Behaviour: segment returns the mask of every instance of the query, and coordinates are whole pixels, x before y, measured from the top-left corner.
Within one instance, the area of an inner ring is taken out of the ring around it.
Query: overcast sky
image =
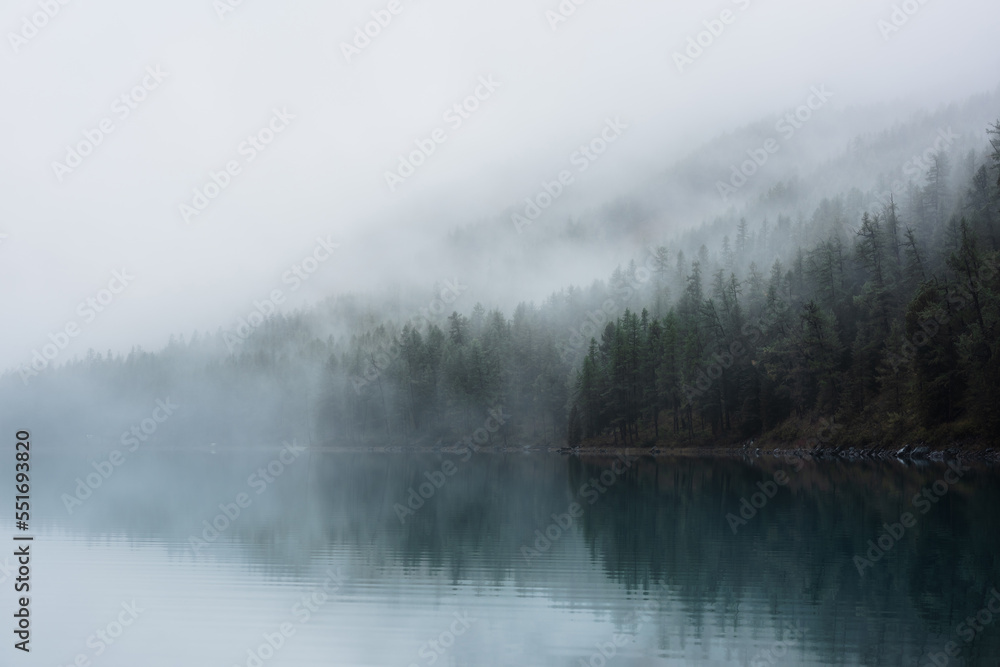
[[[886,0],[746,0],[703,3],[589,0],[557,23],[558,0],[511,0],[489,3],[448,0],[341,2],[243,0],[237,7],[210,0],[139,3],[122,0],[16,0],[0,12],[0,69],[3,195],[0,200],[0,306],[5,315],[0,369],[24,363],[70,321],[82,329],[58,361],[93,348],[158,347],[169,334],[228,325],[274,289],[281,289],[294,305],[340,289],[364,289],[421,276],[429,283],[448,277],[448,266],[417,266],[407,259],[416,247],[435,244],[451,226],[489,217],[533,194],[567,165],[577,146],[599,135],[609,117],[629,126],[567,196],[583,206],[618,192],[651,170],[662,169],[713,136],[803,102],[811,86],[826,85],[840,108],[903,99],[931,106],[995,88],[1000,81],[1000,5],[993,0],[929,0],[896,31],[886,32],[895,4]],[[444,140],[416,171],[390,191],[384,174],[437,129]],[[317,236],[340,245],[294,295],[282,274],[317,250]],[[134,278],[93,321],[77,305],[103,290],[121,269]],[[720,34],[681,72],[673,55],[710,27]],[[181,205],[196,206],[195,192],[213,181],[229,183],[199,214],[184,216]],[[366,45],[344,55],[367,22],[391,19]],[[477,91],[481,97],[460,124],[448,110]],[[84,142],[79,163],[66,152]],[[239,173],[219,176],[232,161]],[[260,151],[247,140],[258,133]]]

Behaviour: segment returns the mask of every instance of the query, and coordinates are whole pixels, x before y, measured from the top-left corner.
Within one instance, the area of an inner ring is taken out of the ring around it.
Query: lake
[[[40,441],[33,455],[32,637],[30,661],[9,647],[18,664],[127,666],[532,665],[997,665],[1000,647],[1000,577],[1000,486],[994,469],[938,463],[811,461],[796,459],[568,457],[550,453],[398,453],[298,451],[294,448],[140,450],[116,466],[103,464],[110,447],[45,453]],[[3,574],[4,609],[14,608],[9,555]]]

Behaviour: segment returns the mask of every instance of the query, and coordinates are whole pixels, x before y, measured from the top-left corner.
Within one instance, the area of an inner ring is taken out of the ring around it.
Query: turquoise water
[[[785,460],[568,458],[548,453],[451,455],[219,450],[215,452],[178,450],[137,452],[93,488],[77,489],[90,473],[101,474],[104,451],[35,453],[32,577],[32,651],[27,660],[7,646],[18,664],[135,666],[490,665],[996,665],[1000,659],[1000,614],[989,612],[991,590],[1000,583],[998,477],[992,469],[949,470],[948,465]],[[1,605],[12,611],[15,597],[5,574]]]

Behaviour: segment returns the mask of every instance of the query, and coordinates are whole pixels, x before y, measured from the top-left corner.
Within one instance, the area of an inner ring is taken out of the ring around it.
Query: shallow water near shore
[[[949,664],[995,665],[1000,657],[1000,615],[987,611],[1000,576],[997,469],[936,463],[809,461],[789,459],[568,457],[545,453],[472,455],[190,450],[180,449],[136,453],[86,494],[78,485],[100,469],[101,452],[36,455],[36,504],[32,561],[32,664],[70,665],[82,655],[94,665],[568,665],[926,665],[953,646]]]

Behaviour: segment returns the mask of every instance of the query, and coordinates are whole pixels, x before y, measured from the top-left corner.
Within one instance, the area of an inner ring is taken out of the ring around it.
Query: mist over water
[[[916,14],[897,17],[898,3],[849,2],[806,7],[791,3],[725,2],[716,7],[668,7],[647,0],[623,7],[597,3],[562,8],[523,1],[474,10],[455,0],[425,6],[404,1],[389,21],[385,4],[333,7],[310,1],[291,7],[190,0],[151,10],[112,0],[85,8],[20,0],[8,8],[0,78],[19,100],[1,110],[10,148],[0,166],[7,188],[2,206],[3,260],[0,305],[22,325],[6,331],[0,362],[5,369],[28,363],[37,350],[124,266],[136,280],[60,354],[59,363],[93,350],[126,353],[134,344],[157,350],[173,335],[231,327],[274,288],[285,290],[290,310],[337,292],[367,292],[458,277],[477,288],[475,300],[509,310],[520,300],[542,300],[555,290],[605,277],[643,246],[695,226],[797,174],[821,190],[813,203],[854,186],[867,190],[879,173],[899,168],[948,124],[981,151],[984,126],[995,119],[995,105],[970,114],[953,106],[972,95],[995,94],[1000,56],[990,47],[997,8],[979,0],[920,5]],[[780,141],[780,150],[736,197],[722,202],[716,187],[770,136]],[[329,234],[343,248],[294,292],[281,276],[311,253],[316,237]],[[524,235],[509,220],[566,169],[575,179]],[[889,132],[876,157],[854,161],[847,181],[816,168],[855,154],[848,146]],[[445,140],[393,191],[385,179],[438,129]],[[831,91],[829,99],[789,137],[774,126],[806,102],[816,87]],[[599,136],[608,118],[628,124],[621,137],[579,172],[581,149]],[[606,225],[609,232],[563,247],[553,242],[570,221]],[[892,136],[897,124],[947,114],[918,136]],[[449,233],[472,225],[492,230],[463,244]],[[634,198],[641,216],[615,215],[614,201]],[[722,10],[733,14],[733,23],[719,23]],[[205,205],[194,217],[180,209]],[[479,80],[495,81],[488,94]]]
[[[454,0],[345,3],[188,0],[154,6],[117,1],[17,0],[1,10],[0,154],[0,492],[1,665],[150,666],[735,665],[995,665],[1000,658],[997,472],[1000,444],[1000,5],[985,0],[689,3],[513,0],[487,6]]]
[[[995,473],[973,468],[924,514],[911,498],[945,477],[947,465],[855,464],[779,459],[750,463],[736,459],[626,459],[609,485],[614,456],[578,460],[545,454],[461,456],[309,453],[294,461],[262,489],[246,480],[280,455],[276,447],[244,453],[165,450],[126,463],[69,514],[58,499],[95,468],[82,453],[40,457],[40,558],[45,584],[35,597],[38,626],[61,628],[43,636],[36,659],[61,666],[82,652],[97,663],[98,639],[87,645],[89,635],[116,619],[123,601],[143,611],[102,659],[105,664],[243,664],[286,622],[295,631],[265,664],[432,664],[430,653],[446,664],[578,665],[603,649],[622,664],[757,664],[767,652],[793,664],[926,664],[926,656],[957,640],[965,664],[986,664],[1000,652],[1000,636],[988,623],[968,644],[955,632],[964,619],[986,606],[996,576]],[[853,563],[907,510],[917,521],[861,576]],[[407,505],[408,488],[419,489],[448,460],[457,470],[402,522],[393,505]],[[773,495],[734,533],[727,516],[763,489]],[[249,495],[249,505],[231,517],[238,493]],[[787,473],[787,482],[771,492],[767,482]],[[305,605],[321,590],[329,599]]]

